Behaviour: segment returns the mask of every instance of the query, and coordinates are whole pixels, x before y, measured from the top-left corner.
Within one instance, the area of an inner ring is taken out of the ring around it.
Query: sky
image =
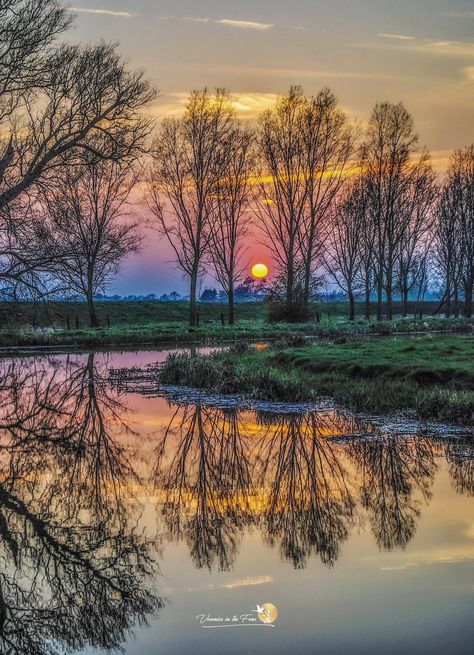
[[[150,111],[157,119],[181,113],[189,90],[205,87],[224,87],[232,91],[239,116],[253,122],[263,109],[272,106],[277,96],[296,83],[302,85],[307,94],[315,94],[324,86],[330,87],[349,116],[363,124],[377,101],[403,101],[414,117],[421,144],[431,151],[434,166],[441,175],[446,168],[450,150],[474,142],[474,0],[291,0],[214,0],[71,0],[77,18],[72,39],[89,43],[101,40],[117,42],[132,68],[142,68],[161,93]],[[149,232],[144,253],[128,260],[108,291],[122,294],[140,293],[186,292],[187,284],[171,261],[172,254],[155,233]],[[254,249],[249,254],[249,265],[259,259],[268,260],[266,253]],[[211,280],[205,280],[206,286],[214,286]]]

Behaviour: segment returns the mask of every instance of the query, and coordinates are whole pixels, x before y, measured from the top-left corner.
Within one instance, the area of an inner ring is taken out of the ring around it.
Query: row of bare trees
[[[246,270],[245,250],[251,239],[265,245],[275,265],[274,295],[282,301],[285,319],[308,316],[310,301],[324,278],[348,295],[350,319],[355,317],[355,299],[364,298],[366,318],[370,316],[371,299],[376,296],[377,318],[392,318],[394,295],[401,297],[405,314],[410,296],[422,299],[429,285],[439,287],[446,312],[471,314],[474,279],[474,145],[455,153],[444,184],[438,185],[427,150],[419,150],[413,119],[403,104],[377,103],[365,130],[353,125],[328,88],[313,97],[294,86],[261,116],[255,130],[238,120],[231,96],[224,90],[191,92],[183,117],[164,120],[151,149],[149,143],[154,124],[142,112],[157,94],[141,73],[130,72],[112,45],[101,44],[84,48],[59,40],[71,25],[71,14],[58,0],[6,0],[0,3],[0,284],[2,295],[12,298],[74,294],[87,299],[91,326],[98,326],[93,297],[118,270],[121,260],[139,248],[142,238],[133,208],[139,181],[148,178],[148,204],[190,285],[190,326],[196,325],[198,282],[205,268],[210,268],[229,299],[229,322],[234,323],[234,289]]]
[[[289,318],[307,315],[311,298],[324,277],[348,296],[350,319],[354,319],[356,298],[365,298],[365,317],[370,318],[371,299],[375,296],[377,319],[393,317],[394,295],[401,297],[403,314],[407,314],[409,297],[423,299],[429,285],[441,288],[447,313],[451,313],[451,299],[455,300],[455,311],[459,311],[459,298],[463,296],[465,316],[471,316],[474,278],[473,147],[455,153],[444,186],[439,186],[427,150],[419,150],[413,119],[403,104],[380,103],[375,106],[365,131],[355,128],[327,88],[314,97],[306,97],[300,87],[293,88],[260,117],[258,127],[253,133],[237,120],[230,96],[224,90],[195,92],[190,96],[183,118],[165,120],[155,144],[150,186],[150,206],[175,253],[177,264],[190,279],[190,324],[195,325],[197,281],[205,266],[211,262],[217,279],[228,296],[230,321],[234,321],[233,290],[242,273],[244,245],[252,223],[252,236],[268,248],[278,273],[273,289],[284,302],[284,317]]]

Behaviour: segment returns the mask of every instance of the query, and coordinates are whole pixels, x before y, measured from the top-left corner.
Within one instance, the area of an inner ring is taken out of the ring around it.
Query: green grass
[[[268,306],[264,303],[237,303],[236,308],[236,326],[221,325],[221,313],[227,318],[227,306],[223,304],[203,303],[199,305],[200,323],[198,328],[188,329],[188,306],[186,302],[144,302],[120,302],[96,303],[96,309],[101,325],[99,329],[89,329],[86,303],[74,302],[30,303],[0,303],[0,347],[46,347],[108,348],[120,346],[156,345],[173,342],[205,342],[212,343],[236,339],[268,339],[297,334],[327,338],[349,334],[389,334],[399,331],[412,333],[418,331],[453,329],[458,330],[471,330],[470,322],[464,319],[427,318],[423,320],[399,319],[377,323],[374,319],[368,322],[359,317],[355,322],[349,322],[346,318],[346,303],[320,304],[318,308],[322,315],[321,323],[311,322],[298,324],[268,323]],[[426,311],[432,306],[425,304]],[[76,330],[76,317],[79,326]]]
[[[321,395],[331,395],[340,403],[354,409],[379,413],[412,410],[421,418],[474,425],[474,338],[470,336],[424,337],[384,337],[371,340],[349,340],[345,343],[328,342],[303,346],[276,346],[263,350],[236,348],[210,356],[183,356],[170,358],[161,374],[162,383],[192,386],[225,393],[238,393],[257,399],[294,401],[312,400]]]
[[[188,303],[180,301],[174,302],[147,301],[127,302],[95,302],[97,315],[102,326],[107,326],[107,315],[112,327],[120,327],[138,325],[142,326],[166,323],[186,323],[188,319]],[[86,302],[15,303],[0,302],[0,326],[6,327],[10,325],[26,325],[44,327],[66,328],[68,315],[71,327],[75,327],[75,319],[78,318],[80,327],[85,329],[88,325],[88,315]],[[261,303],[240,303],[236,305],[236,320],[250,320],[257,319],[266,320],[266,307]],[[220,324],[221,320],[220,316],[223,312],[227,317],[227,308],[225,304],[209,303],[199,303],[200,323],[205,325],[211,322]]]

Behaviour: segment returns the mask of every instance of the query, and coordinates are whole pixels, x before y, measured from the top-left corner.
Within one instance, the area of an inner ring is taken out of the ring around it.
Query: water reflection
[[[474,496],[474,444],[473,440],[467,440],[459,439],[449,444],[446,453],[447,459],[450,465],[450,473],[454,487],[458,493],[464,494],[470,496]]]
[[[195,568],[227,572],[235,566],[244,537],[251,532],[260,535],[265,547],[278,549],[283,561],[298,570],[307,567],[311,558],[318,558],[325,567],[334,567],[346,542],[354,532],[368,526],[379,549],[404,548],[413,539],[424,508],[430,503],[440,458],[446,458],[453,486],[459,494],[474,495],[474,453],[471,441],[434,439],[411,435],[392,437],[380,433],[371,423],[331,410],[286,416],[219,409],[202,405],[160,405],[164,423],[146,440],[144,419],[132,411],[131,395],[117,393],[109,382],[107,357],[93,355],[4,361],[1,365],[0,408],[0,580],[0,651],[40,655],[63,649],[78,650],[87,647],[119,648],[130,633],[164,605],[159,595],[160,578],[156,571],[160,555],[158,533],[165,542],[184,545]],[[144,504],[153,506],[145,521]]]
[[[123,407],[109,392],[90,355],[83,365],[66,363],[66,367],[57,367],[54,361],[28,365],[20,361],[4,366],[0,394],[1,427],[0,492],[0,551],[3,565],[0,574],[0,651],[33,655],[54,652],[59,648],[80,649],[88,645],[107,648],[119,647],[136,622],[145,622],[147,616],[161,605],[161,600],[144,584],[155,566],[151,545],[137,528],[137,512],[129,495],[126,499],[122,492],[134,474],[117,437],[119,432],[127,429],[123,416]]]

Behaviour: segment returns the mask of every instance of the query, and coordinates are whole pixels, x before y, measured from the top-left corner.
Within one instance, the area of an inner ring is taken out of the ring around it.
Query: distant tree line
[[[99,325],[93,302],[128,254],[139,250],[143,239],[135,206],[140,186],[145,180],[147,202],[162,236],[170,244],[178,267],[189,280],[189,325],[196,326],[200,281],[204,272],[210,270],[229,303],[229,323],[234,322],[234,303],[247,274],[246,250],[250,242],[266,247],[276,268],[269,293],[281,306],[281,319],[309,317],[311,300],[328,283],[349,298],[349,318],[354,319],[356,299],[364,299],[366,319],[371,317],[371,299],[376,298],[376,319],[392,318],[394,297],[400,297],[406,315],[409,297],[422,301],[429,289],[439,288],[439,311],[471,318],[474,280],[474,145],[454,151],[444,181],[435,176],[428,151],[420,148],[412,117],[403,104],[376,103],[365,130],[353,125],[328,88],[308,97],[300,87],[293,87],[261,115],[255,129],[238,119],[231,95],[225,89],[192,91],[182,117],[165,119],[157,130],[143,112],[157,93],[140,72],[131,72],[112,45],[78,46],[62,40],[74,17],[58,0],[6,0],[0,3],[0,290],[5,298],[47,298],[77,294],[88,302],[91,327]]]

